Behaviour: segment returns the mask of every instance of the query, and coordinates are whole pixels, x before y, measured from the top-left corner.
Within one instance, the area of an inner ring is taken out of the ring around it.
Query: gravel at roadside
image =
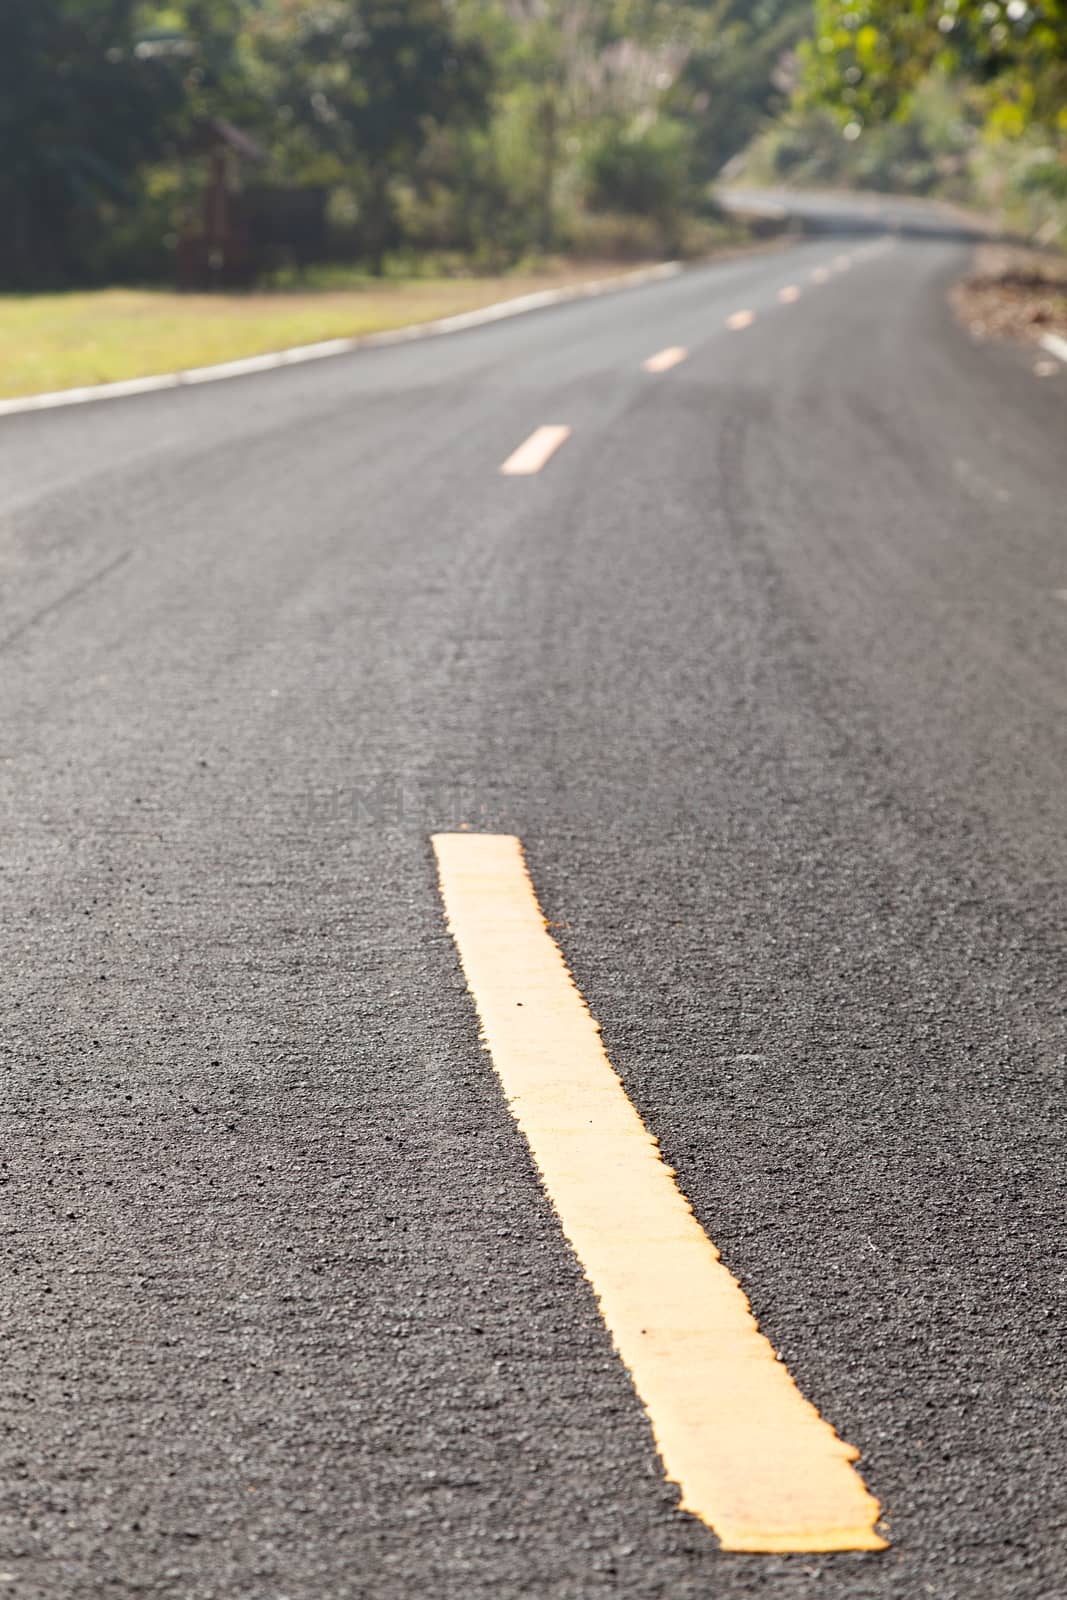
[[[991,244],[978,247],[973,269],[953,290],[953,302],[958,315],[977,337],[1011,337],[1036,344],[1049,332],[1067,338],[1067,256],[1018,247]]]

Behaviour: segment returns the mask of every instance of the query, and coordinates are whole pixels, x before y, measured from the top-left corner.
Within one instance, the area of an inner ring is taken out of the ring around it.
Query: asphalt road
[[[986,238],[996,233],[996,220],[973,210],[930,199],[882,193],[857,194],[844,189],[802,190],[769,187],[747,188],[740,185],[727,185],[719,188],[717,198],[725,209],[744,216],[791,222],[801,231],[816,234],[878,235],[889,232],[928,241],[936,238],[963,241]]]
[[[1066,1594],[1063,1277],[1063,920],[1067,374],[1035,376],[1033,353],[973,343],[944,304],[962,246],[908,237],[808,242],[463,334],[196,389],[4,420],[0,427],[2,918],[4,988],[0,1418],[0,1587],[14,1595],[266,1600],[732,1600],[1059,1599]],[[641,1409],[500,1093],[443,919],[429,836],[462,826],[520,835],[544,907],[629,1094],[803,1392],[861,1453],[892,1544],[884,1554],[733,1556],[675,1503]],[[535,428],[573,430],[539,475],[505,478],[498,468]],[[655,376],[642,361],[677,345],[689,359]]]

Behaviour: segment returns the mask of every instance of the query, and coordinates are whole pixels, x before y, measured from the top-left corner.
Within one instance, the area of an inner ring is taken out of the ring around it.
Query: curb
[[[126,397],[203,384],[306,363],[365,349],[401,344],[475,328],[559,304],[603,295],[676,276],[682,271],[681,261],[670,261],[616,276],[515,297],[467,312],[371,334],[334,339],[199,368],[27,396],[0,401],[0,417]]]
[[[1044,349],[1058,358],[1062,362],[1067,363],[1067,339],[1055,334],[1046,334],[1041,337],[1039,342]]]

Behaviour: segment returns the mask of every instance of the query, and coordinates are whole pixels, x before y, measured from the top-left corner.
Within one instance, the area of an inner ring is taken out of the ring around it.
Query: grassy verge
[[[0,397],[14,397],[207,365],[332,338],[361,335],[432,320],[538,290],[578,283],[626,271],[625,265],[584,262],[497,277],[466,277],[355,282],[352,287],[239,294],[183,295],[167,291],[126,289],[0,297]]]

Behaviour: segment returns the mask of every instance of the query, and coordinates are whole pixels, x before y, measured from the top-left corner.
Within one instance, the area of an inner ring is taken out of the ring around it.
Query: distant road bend
[[[922,227],[898,206],[837,196],[801,202],[826,232],[648,285],[442,337],[206,386],[0,420],[2,911],[5,973],[0,1587],[35,1600],[173,1596],[175,1600],[801,1600],[1053,1600],[1064,1591],[1063,1086],[1067,369],[1042,376],[1028,350],[977,343],[952,321],[945,292],[968,258],[956,217]]]

